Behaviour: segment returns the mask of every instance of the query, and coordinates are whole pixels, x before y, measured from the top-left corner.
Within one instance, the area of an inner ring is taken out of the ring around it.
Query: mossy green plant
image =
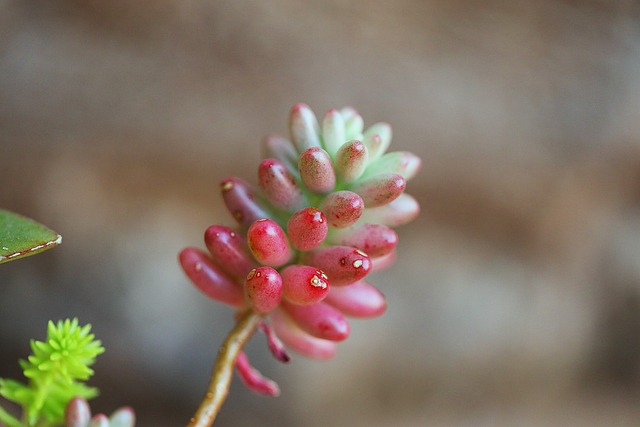
[[[84,384],[94,373],[90,366],[94,364],[97,356],[104,352],[104,348],[91,332],[91,325],[80,326],[77,318],[55,322],[49,321],[46,341],[31,340],[32,355],[19,362],[25,376],[29,380],[26,384],[10,379],[0,379],[0,395],[8,400],[19,404],[22,408],[22,420],[17,419],[0,407],[0,421],[11,427],[51,427],[63,424],[65,408],[72,398],[77,397],[88,399],[98,395],[97,389]]]

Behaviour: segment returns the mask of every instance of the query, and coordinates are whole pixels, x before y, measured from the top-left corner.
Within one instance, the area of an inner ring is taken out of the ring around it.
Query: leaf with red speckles
[[[2,263],[32,255],[61,244],[62,237],[54,231],[30,219],[8,211],[0,209],[0,263]]]

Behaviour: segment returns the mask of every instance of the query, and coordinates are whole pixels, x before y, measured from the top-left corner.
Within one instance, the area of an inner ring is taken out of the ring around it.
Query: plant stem
[[[187,425],[187,427],[210,427],[213,423],[222,405],[228,394],[229,389],[237,356],[240,352],[255,330],[260,320],[260,316],[250,309],[240,316],[235,326],[230,332],[220,349],[215,363],[213,369],[208,389],[199,407],[194,416]]]

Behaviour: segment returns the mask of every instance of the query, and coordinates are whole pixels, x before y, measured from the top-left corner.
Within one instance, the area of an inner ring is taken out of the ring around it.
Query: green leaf
[[[32,255],[53,247],[61,243],[62,237],[54,231],[32,220],[17,214],[1,209],[0,210],[0,263],[2,263]]]

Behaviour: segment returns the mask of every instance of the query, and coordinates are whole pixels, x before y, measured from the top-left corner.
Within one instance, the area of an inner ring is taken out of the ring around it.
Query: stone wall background
[[[141,427],[184,425],[205,389],[215,351],[231,325],[230,311],[201,297],[181,275],[175,257],[185,245],[198,245],[207,225],[232,222],[219,200],[217,181],[233,173],[254,181],[262,135],[285,131],[289,106],[305,101],[320,115],[333,106],[354,105],[369,124],[384,120],[394,125],[394,149],[412,150],[424,159],[424,169],[407,189],[421,201],[424,213],[416,222],[400,229],[400,258],[395,268],[372,279],[389,297],[389,312],[379,320],[354,323],[352,337],[342,345],[337,359],[327,363],[298,359],[284,367],[270,359],[259,336],[250,343],[249,353],[264,373],[280,382],[284,395],[276,400],[255,397],[235,381],[219,422],[229,426],[532,426],[637,425],[640,418],[640,70],[640,9],[634,1],[494,1],[483,2],[430,0],[297,2],[293,0],[255,1],[0,1],[0,205],[39,219],[64,235],[63,246],[35,257],[0,267],[0,377],[18,377],[17,359],[28,354],[28,338],[42,338],[47,320],[74,316],[91,323],[108,350],[99,360],[94,383],[103,389],[93,408],[107,412],[124,403],[136,407]]]

